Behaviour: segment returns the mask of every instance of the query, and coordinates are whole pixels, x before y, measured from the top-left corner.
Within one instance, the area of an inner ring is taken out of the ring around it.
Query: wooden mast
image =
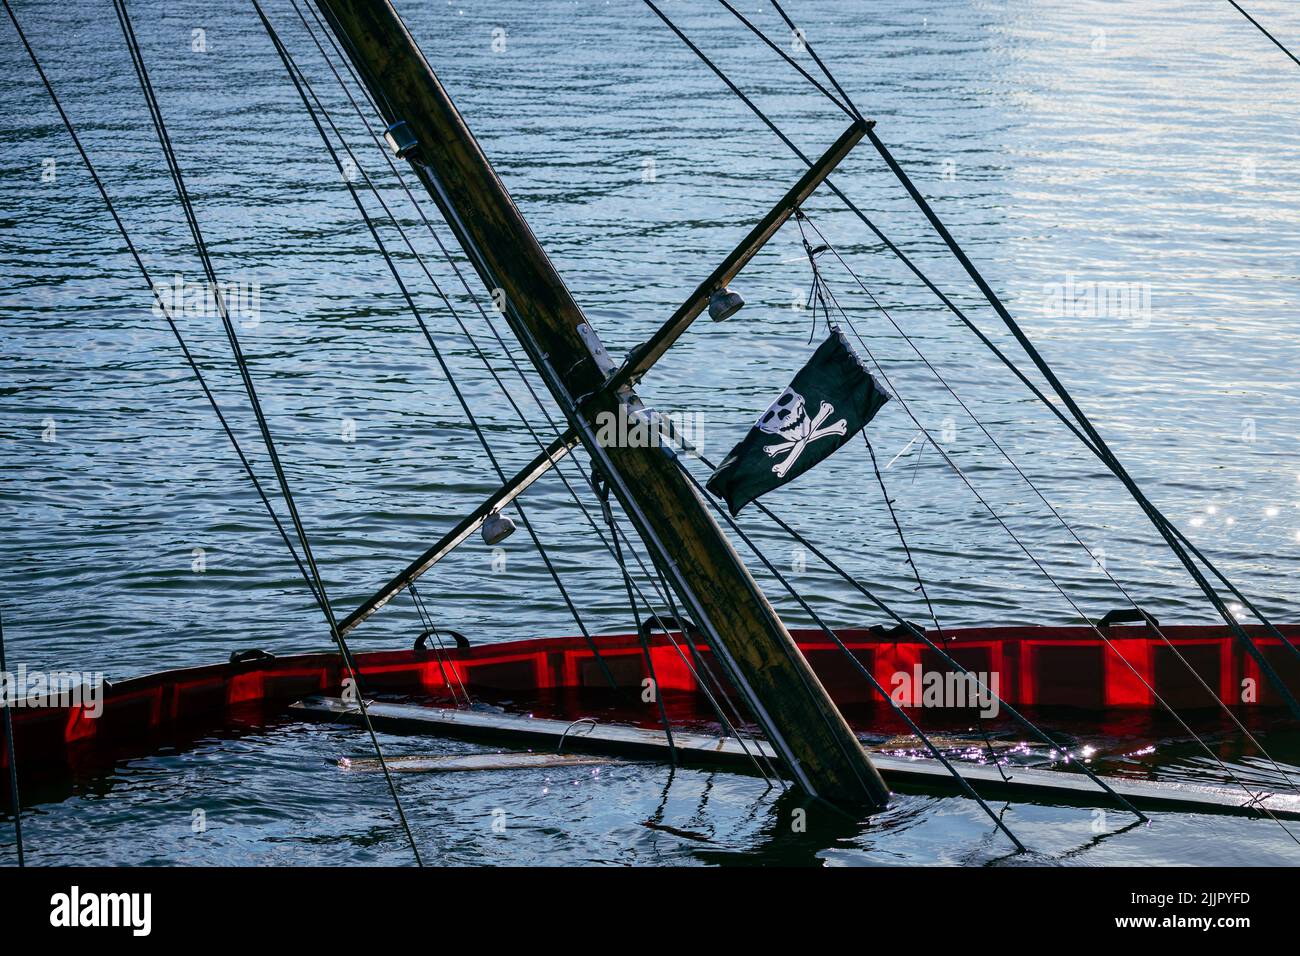
[[[808,794],[842,804],[884,806],[889,790],[758,586],[667,449],[660,447],[605,447],[597,440],[595,424],[605,415],[623,415],[640,404],[630,389],[604,390],[612,366],[593,329],[544,252],[432,69],[387,0],[316,0],[389,124],[405,124],[392,131],[403,152],[435,202],[596,466],[605,477],[645,543],[704,632],[706,640],[798,784]]]

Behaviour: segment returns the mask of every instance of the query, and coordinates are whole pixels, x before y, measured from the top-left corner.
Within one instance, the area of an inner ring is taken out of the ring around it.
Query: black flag
[[[759,496],[790,481],[822,461],[857,434],[891,397],[872,377],[840,331],[835,328],[777,400],[762,415],[743,440],[734,447],[708,481],[707,489],[726,501],[732,515]]]

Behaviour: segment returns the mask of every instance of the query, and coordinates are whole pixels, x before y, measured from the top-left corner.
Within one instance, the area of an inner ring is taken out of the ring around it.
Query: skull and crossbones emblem
[[[846,435],[848,423],[843,418],[829,425],[823,424],[834,412],[834,405],[823,400],[816,415],[809,419],[803,396],[788,387],[756,423],[762,432],[784,438],[782,443],[764,446],[764,450],[770,458],[788,452],[788,456],[773,466],[772,471],[782,479],[811,443],[829,435]]]

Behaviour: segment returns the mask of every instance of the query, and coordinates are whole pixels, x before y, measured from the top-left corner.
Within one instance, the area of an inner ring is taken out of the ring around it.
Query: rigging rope
[[[3,3],[47,93],[116,226],[132,259],[154,297],[155,303],[163,315],[181,351],[238,457],[243,468],[318,605],[321,601],[316,586],[263,488],[197,362],[187,345],[176,323],[171,310],[149,272],[77,132],[64,108],[7,0]]]
[[[13,814],[18,867],[25,867],[24,841],[22,829],[20,793],[18,787],[18,782],[12,712],[13,700],[0,700],[0,710],[3,710],[3,726],[6,742],[11,810]],[[0,615],[0,676],[8,678],[2,614]]]
[[[829,333],[832,326],[829,307],[826,299],[824,282],[817,261],[818,256],[826,251],[829,247],[825,245],[815,248],[810,245],[805,238],[803,244],[809,263],[812,278],[805,306],[811,311],[812,319],[808,344],[812,344],[816,338],[817,326],[817,311],[820,306]],[[796,206],[795,211],[796,220],[803,216],[802,211]]]
[[[893,243],[859,207],[827,177],[825,184],[845,205],[858,218],[868,227],[881,243],[922,282],[929,291],[957,318],[1083,443],[1096,454],[1089,439],[993,341],[937,286],[903,250]],[[784,145],[806,165],[813,167],[814,161],[805,153],[695,44],[649,0],[643,0],[679,38],[769,129]]]
[[[1157,702],[1161,704],[1224,772],[1255,800],[1259,799],[1241,779],[1231,771],[1204,741],[1164,699],[1127,658],[1119,650],[1099,626],[1086,615],[1065,589],[1029,549],[974,485],[943,447],[938,444],[912,411],[893,383],[832,293],[828,293],[832,301],[853,332],[855,337],[907,415],[922,432],[948,466],[963,482],[989,514],[1069,604],[1075,612],[1119,658],[1148,691]],[[1290,835],[1290,831],[1278,820],[1279,825]],[[1265,809],[1269,816],[1277,819]]]
[[[906,563],[910,568],[935,629],[943,643],[946,652],[951,653],[951,643],[947,634],[940,625],[935,608],[925,585],[924,580],[903,530],[879,466],[874,448],[864,429],[861,433],[868,451],[875,476],[898,539],[903,549]],[[984,725],[982,713],[976,709],[976,722],[987,750],[1004,783],[1008,781],[1007,773]]]
[[[423,866],[419,851],[378,738],[369,717],[359,670],[343,636],[338,629],[324,584],[277,451],[248,366],[224,300],[209,253],[168,133],[124,0],[114,0],[115,10],[163,152],[198,253],[209,282],[251,406],[253,410],[307,565],[314,579],[327,622],[357,691],[358,707],[387,782],[402,827],[417,865]]]
[[[1056,374],[949,231],[873,129],[867,129],[867,136],[957,260],[963,267],[1028,356],[1092,441],[1095,450],[1146,514],[1168,545],[1260,669],[1285,699],[1294,716],[1300,719],[1300,704],[1252,638],[1246,632],[1171,531],[1172,524],[1147,498]]]
[[[454,686],[448,676],[448,667],[456,680],[464,697],[466,707],[472,707],[472,699],[461,679],[459,671],[454,665],[446,648],[440,631],[437,627],[433,617],[412,582],[408,589],[425,635],[432,636],[435,643],[434,653],[442,679],[450,692],[455,706],[461,706]]]
[[[598,498],[614,544],[616,560],[625,586],[629,605],[651,684],[651,690],[655,698],[669,749],[670,763],[675,767],[679,761],[671,726],[652,658],[647,635],[642,629],[642,622],[631,576],[624,560],[621,545],[618,540],[615,527],[615,520],[609,497],[609,487],[607,482],[602,482],[593,469],[592,487]]]
[[[727,0],[718,0],[721,5],[788,64],[800,73],[814,87],[852,119],[856,120],[861,118],[856,110],[846,105],[783,49],[773,41],[759,28],[741,13]]]
[[[1300,64],[1300,59],[1294,54],[1260,23],[1234,0],[1227,1],[1239,12],[1267,38],[1271,41],[1286,55],[1299,66]]]
[[[758,758],[751,753],[736,725],[744,722],[737,707],[726,692],[720,679],[699,653],[695,640],[677,606],[666,575],[651,555],[659,580],[655,590],[667,605],[670,617],[680,625],[682,636],[690,652],[689,658],[681,649],[665,622],[660,619],[660,623],[667,639],[672,643],[693,678],[709,700],[715,712],[769,784],[774,779],[786,790],[786,785],[760,745],[755,741],[755,749],[767,767],[760,766]],[[735,725],[724,713],[720,701],[728,702],[735,720]],[[629,551],[635,552],[627,535],[616,527],[615,534],[622,534]],[[644,565],[638,556],[638,562],[644,570]],[[702,675],[707,675],[707,682]]]
[[[846,92],[823,62],[804,31],[796,25],[785,12],[778,0],[772,0],[773,6],[793,33],[800,39],[814,61],[858,119],[863,119],[862,115]]]
[[[475,306],[517,375],[546,420],[553,437],[561,438],[561,431],[549,409],[524,371],[516,355],[501,334],[486,308],[472,290],[459,264],[449,250],[410,188],[400,168],[394,161],[390,150],[373,127],[317,38],[315,30],[303,19],[304,24],[334,76],[396,178],[426,229],[437,245],[443,258],[452,269],[467,297]],[[538,435],[528,415],[519,407],[510,390],[502,382],[473,336],[466,333],[472,347],[529,433],[539,450],[545,453],[546,445]],[[333,31],[324,26],[314,6],[308,5],[315,21],[328,38],[332,47],[375,110],[379,109],[365,84],[361,83],[351,62],[340,50]],[[588,523],[599,536],[602,532],[565,473],[564,466],[567,462],[555,462],[555,470],[570,496],[582,511]],[[433,284],[436,292],[462,327],[457,310],[428,270],[419,254],[408,241],[408,245]],[[577,468],[581,481],[581,469],[575,461],[573,467]],[[297,12],[297,0],[290,0]],[[401,225],[395,222],[400,232]]]

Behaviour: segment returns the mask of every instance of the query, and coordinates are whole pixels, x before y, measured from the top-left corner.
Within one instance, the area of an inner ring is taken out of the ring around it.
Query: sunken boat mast
[[[641,407],[631,387],[791,214],[870,127],[856,120],[821,160],[809,170],[653,338],[636,349],[625,365],[616,370],[591,326],[527,224],[452,101],[388,0],[318,0],[318,5],[348,53],[388,125],[390,145],[409,162],[438,207],[568,421],[570,438],[580,442],[618,500],[770,741],[804,793],[842,804],[883,806],[889,791],[870,759],[795,644],[795,642],[667,447],[603,447],[596,437],[598,415],[635,413]],[[517,489],[505,488],[496,497],[513,496]]]

